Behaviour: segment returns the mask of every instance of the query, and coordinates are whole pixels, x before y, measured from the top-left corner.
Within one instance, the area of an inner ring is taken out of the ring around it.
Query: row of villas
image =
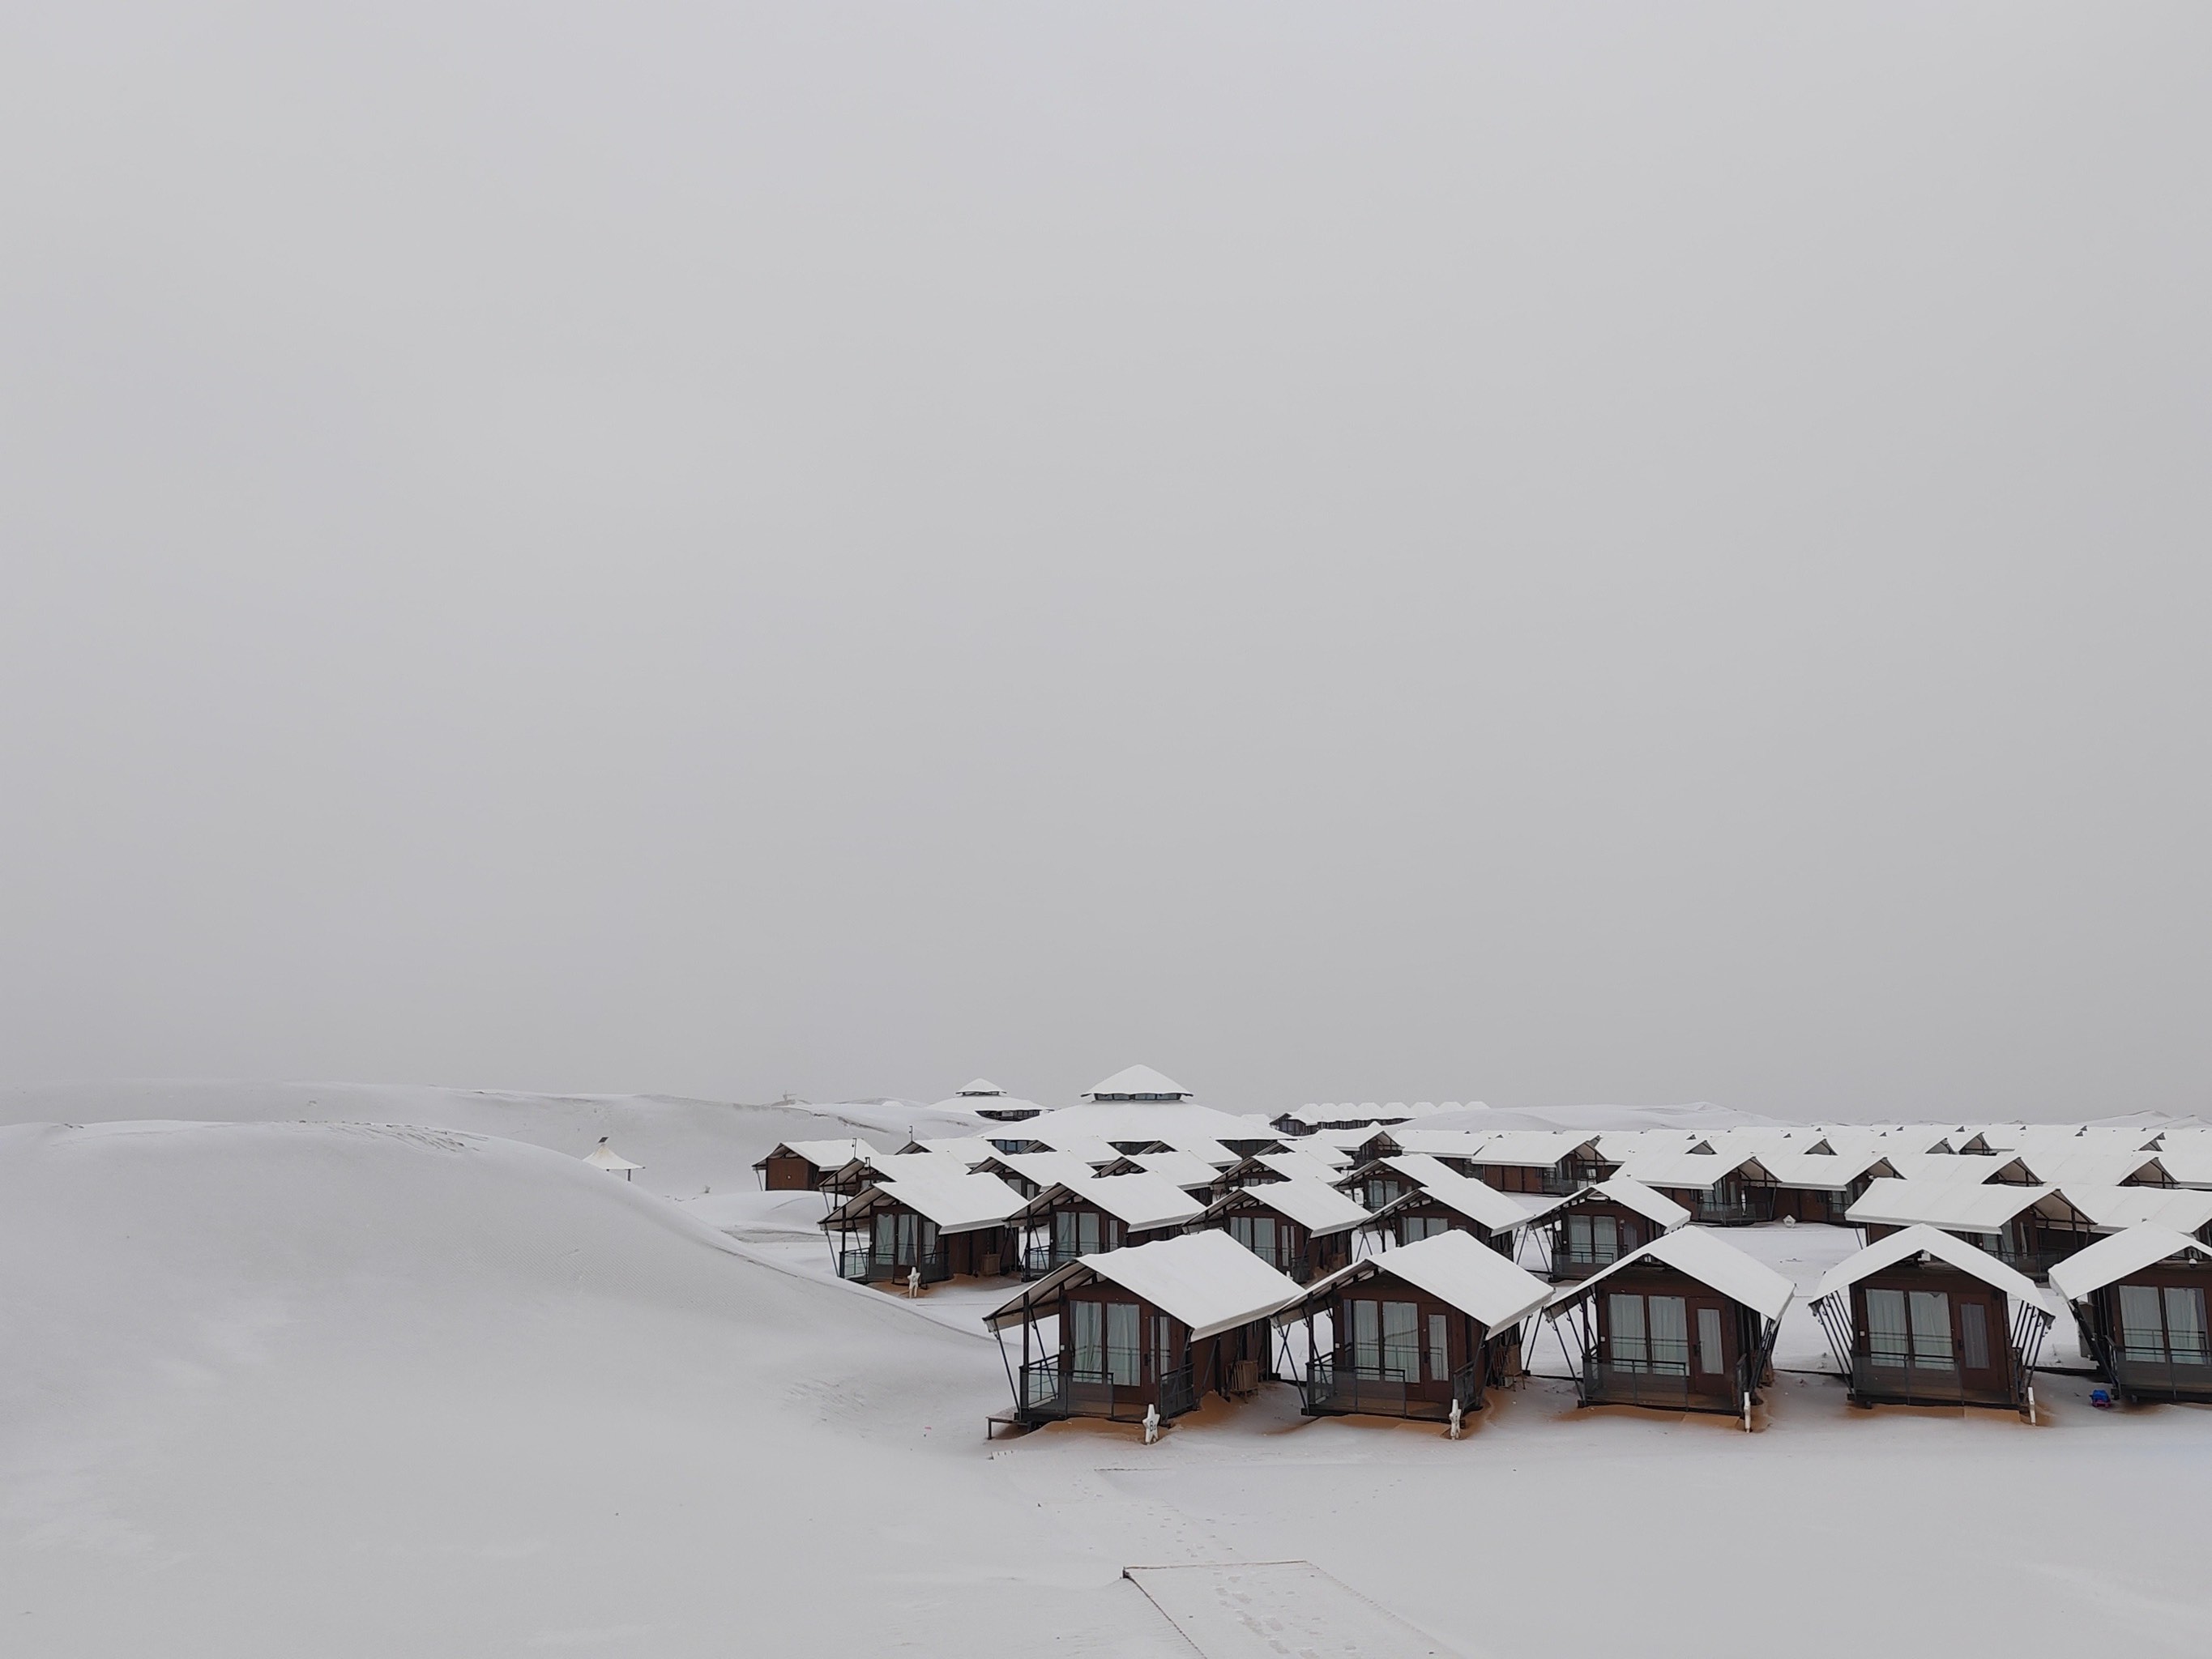
[[[1584,1402],[1748,1413],[1767,1376],[1776,1330],[1795,1287],[1725,1240],[1726,1229],[1778,1220],[1855,1226],[1868,1247],[1823,1283],[1811,1304],[1856,1401],[2024,1407],[2039,1345],[2059,1306],[2070,1307],[2097,1371],[2127,1400],[2206,1398],[2203,1249],[2212,1239],[2212,1137],[1992,1125],[1585,1133],[1415,1122],[1327,1124],[1306,1133],[1195,1106],[1188,1091],[1148,1067],[1131,1067],[1061,1111],[1016,1104],[980,1079],[956,1100],[989,1113],[985,1133],[879,1152],[860,1141],[786,1142],[757,1165],[769,1187],[820,1191],[839,1273],[855,1280],[917,1285],[962,1275],[1021,1278],[1026,1285],[987,1322],[1006,1340],[1018,1427],[1073,1415],[1173,1419],[1211,1391],[1235,1399],[1293,1377],[1309,1413],[1445,1418],[1481,1408],[1486,1389],[1517,1370],[1531,1332],[1557,1332]]]

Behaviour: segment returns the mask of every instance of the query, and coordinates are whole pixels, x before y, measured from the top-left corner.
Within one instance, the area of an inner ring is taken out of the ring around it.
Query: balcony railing
[[[1449,1392],[1438,1396],[1397,1369],[1370,1368],[1363,1370],[1333,1356],[1316,1358],[1301,1386],[1304,1414],[1311,1416],[1344,1414],[1382,1415],[1419,1420],[1448,1420],[1455,1401],[1465,1411],[1472,1410],[1481,1395],[1479,1364],[1464,1365],[1450,1377]]]
[[[1772,1219],[1773,1206],[1771,1194],[1757,1196],[1745,1195],[1729,1199],[1701,1199],[1694,1208],[1694,1218],[1699,1223],[1715,1225],[1741,1225]]]
[[[1142,1421],[1147,1409],[1157,1403],[1161,1420],[1170,1420],[1195,1408],[1195,1382],[1188,1364],[1159,1376],[1157,1389],[1148,1381],[1114,1382],[1103,1370],[1073,1368],[1057,1357],[1021,1366],[1018,1414],[1024,1421],[1039,1422],[1073,1417],[1095,1417],[1125,1422]]]
[[[919,1266],[923,1284],[942,1282],[951,1277],[948,1261],[943,1251],[932,1252],[917,1260],[901,1262],[881,1257],[866,1249],[842,1250],[839,1255],[839,1277],[862,1283],[903,1283],[915,1267]]]
[[[2021,1399],[2005,1369],[1972,1382],[1958,1364],[1916,1359],[1901,1354],[1853,1356],[1850,1393],[1863,1401],[1911,1405],[1983,1405],[2018,1407]]]
[[[1674,1410],[1735,1412],[1747,1389],[1745,1363],[1741,1358],[1727,1376],[1708,1378],[1704,1388],[1693,1383],[1689,1361],[1668,1358],[1627,1362],[1585,1360],[1581,1374],[1581,1403],[1586,1406],[1615,1404]]]
[[[2107,1363],[2116,1386],[2130,1396],[2179,1401],[2212,1401],[2212,1359],[2200,1357],[2130,1357],[2124,1348],[2111,1353]]]

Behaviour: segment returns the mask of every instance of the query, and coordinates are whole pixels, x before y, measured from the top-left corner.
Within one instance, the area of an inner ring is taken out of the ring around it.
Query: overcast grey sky
[[[161,1075],[356,1078],[523,1088],[936,1096],[979,1072],[1051,1102],[1140,1059],[1238,1109],[1321,1098],[1710,1099],[1768,1113],[2041,1114],[2208,1106],[2212,368],[2212,10],[2202,6],[544,5],[16,6],[0,25],[0,1079]]]

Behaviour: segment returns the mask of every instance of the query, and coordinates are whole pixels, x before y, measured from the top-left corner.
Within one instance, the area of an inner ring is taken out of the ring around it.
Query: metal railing
[[[2009,1365],[1998,1367],[1990,1381],[1970,1382],[1959,1364],[1917,1358],[1905,1354],[1854,1355],[1850,1392],[1858,1400],[1903,1405],[1952,1405],[1980,1404],[2017,1406],[2020,1402],[2019,1386],[2010,1374]]]
[[[913,1268],[919,1266],[923,1284],[939,1283],[951,1278],[950,1264],[943,1250],[930,1253],[915,1261],[900,1262],[876,1255],[870,1249],[843,1249],[839,1255],[839,1277],[860,1283],[905,1282]]]
[[[2131,1357],[2124,1348],[2117,1348],[2110,1353],[2107,1363],[2114,1385],[2129,1396],[2179,1401],[2212,1401],[2212,1358]]]
[[[1582,1391],[1584,1405],[1618,1404],[1686,1409],[1698,1401],[1692,1387],[1688,1361],[1652,1360],[1621,1364],[1589,1360],[1583,1366]]]
[[[1700,1200],[1694,1209],[1694,1218],[1701,1224],[1721,1225],[1748,1224],[1772,1218],[1773,1205],[1771,1193],[1761,1197],[1744,1196],[1731,1200]]]
[[[1157,1403],[1161,1420],[1170,1420],[1195,1408],[1196,1383],[1188,1364],[1158,1376],[1157,1388],[1146,1381],[1113,1381],[1106,1370],[1073,1367],[1056,1358],[1035,1362],[1020,1367],[1017,1415],[1024,1421],[1037,1422],[1074,1417],[1095,1417],[1125,1422],[1142,1421],[1147,1409]]]
[[[1480,1395],[1480,1367],[1474,1363],[1462,1367],[1450,1377],[1449,1391],[1440,1395],[1425,1393],[1417,1375],[1410,1379],[1401,1368],[1361,1368],[1340,1362],[1339,1356],[1317,1357],[1300,1384],[1304,1415],[1358,1414],[1389,1416],[1419,1420],[1446,1420],[1455,1401],[1465,1411],[1472,1409]]]

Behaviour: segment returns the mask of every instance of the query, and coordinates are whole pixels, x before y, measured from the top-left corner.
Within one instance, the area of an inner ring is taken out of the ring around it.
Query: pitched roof
[[[1252,1161],[1259,1166],[1283,1177],[1304,1177],[1329,1182],[1337,1178],[1347,1160],[1335,1148],[1294,1149],[1278,1153],[1254,1154]]]
[[[2000,1231],[2016,1217],[2059,1192],[2055,1186],[1894,1179],[1876,1179],[1845,1213],[1850,1224],[1909,1225],[1918,1222],[1948,1230],[1990,1233]]]
[[[1597,1136],[1590,1132],[1573,1130],[1500,1130],[1486,1136],[1481,1145],[1466,1154],[1473,1162],[1487,1166],[1548,1167],[1586,1147],[1595,1152]]]
[[[876,1196],[885,1196],[932,1221],[941,1233],[958,1233],[1001,1224],[1023,1207],[1021,1196],[996,1176],[911,1164],[895,1179],[885,1177],[863,1188],[823,1220],[824,1227],[866,1213]]]
[[[1672,1231],[1690,1221],[1692,1212],[1630,1176],[1618,1175],[1581,1188],[1533,1212],[1530,1220],[1539,1220],[1594,1198],[1609,1200]]]
[[[615,1152],[604,1141],[581,1160],[599,1169],[611,1171],[624,1171],[638,1170],[646,1166],[631,1162]]]
[[[2052,1288],[2071,1303],[2156,1263],[2180,1257],[2212,1262],[2212,1246],[2166,1228],[2141,1225],[2102,1238],[2051,1267],[2049,1277]]]
[[[1194,1220],[1205,1212],[1205,1207],[1164,1176],[1145,1172],[1060,1182],[1044,1189],[1022,1206],[1024,1214],[1036,1217],[1059,1206],[1066,1197],[1090,1205],[1120,1220],[1132,1231],[1143,1231]]]
[[[1651,1188],[1707,1189],[1729,1176],[1747,1170],[1767,1173],[1761,1158],[1749,1150],[1717,1144],[1711,1152],[1686,1149],[1653,1149],[1632,1154],[1623,1161],[1620,1171]]]
[[[830,1170],[840,1169],[857,1158],[873,1157],[878,1150],[865,1139],[849,1137],[842,1139],[781,1141],[752,1168],[763,1169],[769,1159],[781,1153],[794,1156],[817,1170]]]
[[[1381,1214],[1415,1205],[1425,1197],[1443,1204],[1493,1232],[1525,1226],[1535,1212],[1528,1202],[1473,1178],[1461,1176],[1439,1164],[1425,1169],[1434,1160],[1402,1157],[1385,1159],[1382,1163],[1416,1181],[1419,1189],[1385,1206]]]
[[[1157,1175],[1185,1191],[1198,1188],[1210,1188],[1219,1179],[1221,1171],[1212,1163],[1194,1152],[1180,1150],[1131,1154],[1127,1160],[1143,1172]]]
[[[1042,1188],[1062,1182],[1091,1179],[1095,1173],[1090,1163],[1071,1152],[1052,1150],[1024,1153],[997,1154],[994,1161]]]
[[[1103,1097],[1146,1095],[1167,1095],[1187,1098],[1193,1092],[1149,1066],[1134,1065],[1120,1071],[1084,1091],[1082,1097],[1094,1100]]]
[[[1840,1191],[1878,1165],[1887,1164],[1887,1156],[1877,1149],[1854,1147],[1823,1153],[1791,1150],[1771,1150],[1759,1155],[1759,1161],[1780,1187],[1796,1189]]]
[[[2150,1187],[2094,1187],[2069,1182],[2061,1188],[2063,1194],[2087,1215],[2099,1231],[2117,1231],[2134,1226],[2152,1225],[2191,1234],[2212,1223],[2212,1191]]]
[[[2049,1306],[2033,1282],[1995,1257],[1949,1232],[1917,1223],[1873,1243],[1832,1267],[1823,1276],[1811,1300],[1816,1305],[1878,1271],[1917,1256],[1928,1255],[1985,1282],[2015,1301],[2049,1312]]]
[[[1316,1282],[1297,1304],[1277,1315],[1279,1321],[1294,1317],[1347,1285],[1379,1276],[1394,1276],[1477,1319],[1492,1330],[1515,1323],[1540,1309],[1550,1296],[1549,1285],[1468,1234],[1455,1230],[1355,1261]]]
[[[1084,1257],[1054,1272],[984,1318],[985,1325],[994,1331],[1021,1320],[1028,1308],[1072,1285],[1102,1279],[1119,1285],[1188,1326],[1193,1340],[1267,1317],[1304,1293],[1300,1286],[1219,1231],[1206,1231]]]
[[[1224,1196],[1206,1211],[1209,1218],[1232,1207],[1242,1208],[1255,1203],[1273,1210],[1321,1237],[1366,1225],[1373,1218],[1364,1206],[1324,1182],[1299,1177],[1292,1177],[1280,1182],[1255,1184]]]
[[[963,1097],[1002,1096],[1006,1092],[999,1086],[987,1079],[979,1078],[971,1080],[956,1091],[957,1097]]]
[[[1547,1316],[1554,1318],[1569,1305],[1591,1294],[1609,1278],[1643,1261],[1656,1261],[1771,1319],[1778,1319],[1796,1291],[1791,1280],[1705,1229],[1687,1227],[1666,1234],[1623,1256],[1578,1284],[1560,1288],[1546,1309]]]

